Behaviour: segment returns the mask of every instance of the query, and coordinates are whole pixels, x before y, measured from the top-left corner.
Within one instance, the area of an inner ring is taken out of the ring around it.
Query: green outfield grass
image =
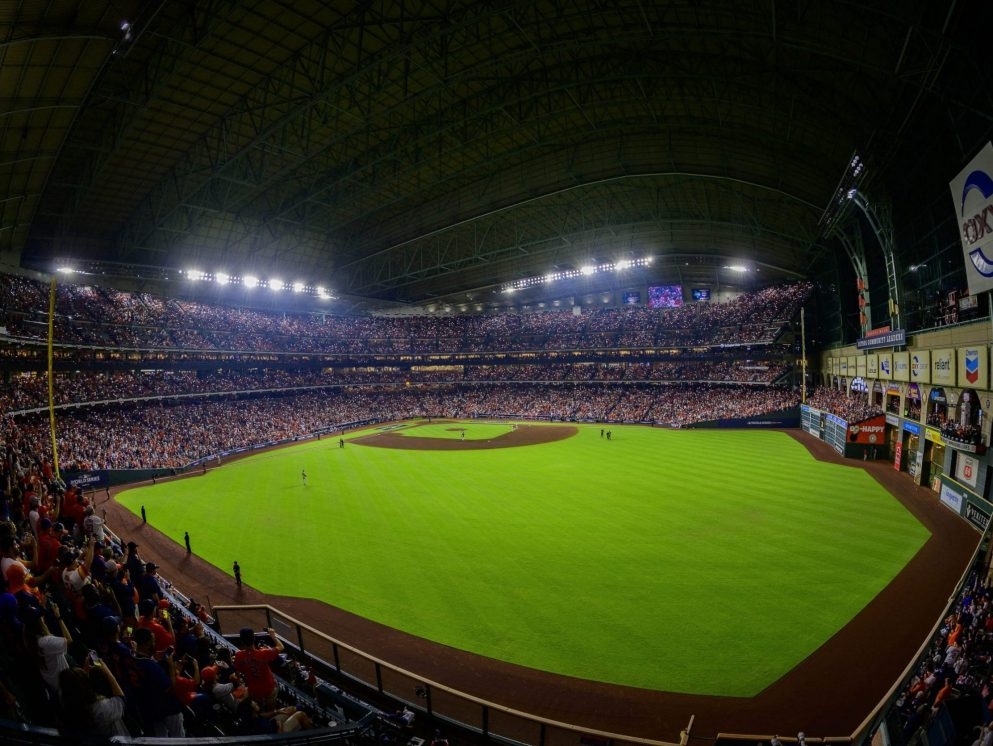
[[[535,446],[471,451],[414,451],[373,448],[351,443],[340,449],[336,438],[258,454],[199,477],[130,490],[118,498],[131,510],[147,509],[149,522],[181,543],[184,530],[190,531],[194,551],[227,572],[238,559],[246,583],[266,593],[317,598],[374,620],[447,645],[534,668],[593,680],[685,693],[750,696],[772,683],[830,638],[898,573],[928,538],[928,532],[862,469],[817,462],[792,438],[775,432],[669,430],[612,426],[614,441],[600,439],[600,427],[582,427],[573,439]],[[506,430],[507,425],[465,423],[467,439]],[[433,424],[441,437],[455,437],[450,424]]]

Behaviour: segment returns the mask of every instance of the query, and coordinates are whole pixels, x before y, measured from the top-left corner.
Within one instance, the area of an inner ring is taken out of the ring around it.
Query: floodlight
[[[303,292],[305,288],[305,283],[298,281],[294,283],[292,288],[294,293],[299,293]]]
[[[191,281],[198,281],[204,278],[204,274],[201,270],[187,270],[186,274]]]
[[[591,265],[585,265],[580,268],[581,274],[586,275],[591,275],[598,270],[597,268]]]
[[[282,280],[278,279],[269,279],[268,284],[269,288],[274,291],[281,291],[283,288],[283,284]]]
[[[254,276],[249,275],[244,277],[242,281],[243,285],[247,288],[254,288],[260,284],[260,280]]]
[[[615,269],[619,271],[629,268],[633,264],[628,260],[621,260],[615,264]]]
[[[56,269],[57,272],[64,274],[72,274],[76,271],[74,268],[67,266],[61,266]]]
[[[231,279],[229,275],[225,273],[217,272],[214,277],[216,283],[220,285],[225,285],[229,283]]]
[[[743,265],[730,265],[725,268],[734,272],[743,273],[748,271],[747,267]]]

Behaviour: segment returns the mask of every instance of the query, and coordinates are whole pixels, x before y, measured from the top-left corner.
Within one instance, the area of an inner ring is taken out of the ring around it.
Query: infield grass
[[[427,451],[382,449],[328,439],[254,455],[199,477],[129,490],[117,498],[135,513],[144,504],[151,524],[182,544],[183,531],[189,530],[195,552],[225,571],[238,559],[246,583],[266,593],[315,598],[421,637],[505,661],[570,676],[666,691],[753,697],[817,649],[858,612],[899,572],[929,537],[928,531],[862,469],[818,462],[798,443],[783,433],[612,427],[613,441],[601,439],[599,426],[580,426],[575,438],[540,445],[488,450]],[[467,422],[466,440],[508,425]],[[439,423],[440,437],[458,437]]]

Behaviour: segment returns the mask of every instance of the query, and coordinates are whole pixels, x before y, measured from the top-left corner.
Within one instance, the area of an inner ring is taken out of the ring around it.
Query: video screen
[[[665,286],[650,286],[648,289],[648,307],[653,309],[662,308],[670,308],[683,306],[682,285],[667,285]]]
[[[692,288],[692,297],[694,301],[709,301],[711,298],[711,290],[708,288]]]
[[[623,305],[638,305],[640,302],[640,291],[625,291],[622,296]]]

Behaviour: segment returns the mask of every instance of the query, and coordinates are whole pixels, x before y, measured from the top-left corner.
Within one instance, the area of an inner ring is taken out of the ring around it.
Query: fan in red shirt
[[[263,709],[276,700],[277,684],[269,665],[278,658],[284,647],[272,628],[265,630],[274,642],[275,648],[261,643],[256,644],[254,631],[247,627],[240,630],[240,649],[236,654],[234,660],[234,668],[244,677],[249,696],[263,703]]]

